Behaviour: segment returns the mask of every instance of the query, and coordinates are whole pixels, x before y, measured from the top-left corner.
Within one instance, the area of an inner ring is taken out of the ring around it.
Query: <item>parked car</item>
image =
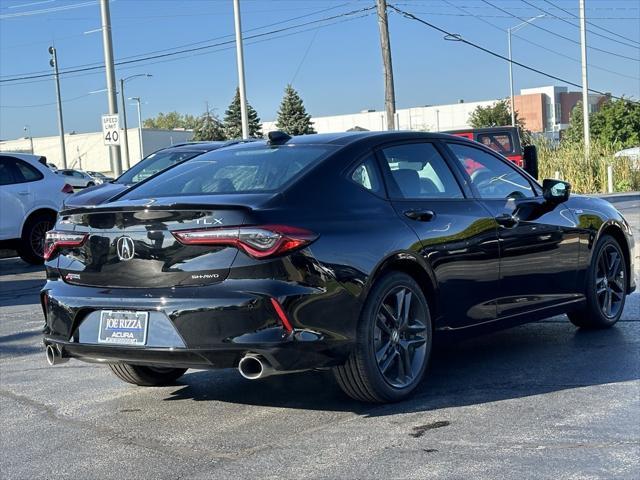
[[[492,127],[472,129],[455,130],[444,132],[473,140],[499,153],[526,171],[535,178],[538,179],[538,165],[537,150],[535,146],[531,145],[523,146],[520,136],[520,131],[517,127],[506,126]]]
[[[226,146],[235,144],[242,141],[213,141],[209,142],[191,142],[165,148],[150,154],[132,167],[115,180],[79,192],[67,199],[65,204],[67,208],[86,206],[97,204],[115,196],[133,185],[175,165],[194,158],[207,152]]]
[[[91,175],[81,170],[71,169],[59,169],[56,173],[64,177],[67,182],[74,188],[83,188],[95,186],[97,182]]]
[[[100,172],[94,171],[86,171],[86,173],[90,175],[96,182],[96,184],[100,184],[113,181],[113,177],[110,177]]]
[[[39,156],[19,153],[1,152],[0,157],[0,243],[3,248],[15,249],[23,260],[33,264],[43,263],[45,233],[54,226],[57,213],[66,197],[73,192],[71,186],[42,163]]]
[[[406,398],[420,383],[429,362],[435,332],[486,331],[564,313],[580,328],[607,328],[618,322],[627,296],[635,289],[632,251],[634,244],[630,226],[612,205],[598,198],[570,195],[570,184],[554,179],[540,184],[513,163],[480,144],[456,136],[415,132],[372,132],[293,136],[271,131],[268,140],[222,148],[176,166],[130,188],[113,201],[60,214],[56,229],[47,235],[47,282],[41,293],[46,320],[44,339],[50,364],[70,358],[104,362],[123,381],[140,385],[171,384],[189,368],[237,368],[247,380],[310,369],[331,368],[342,390],[357,400],[377,403]]]

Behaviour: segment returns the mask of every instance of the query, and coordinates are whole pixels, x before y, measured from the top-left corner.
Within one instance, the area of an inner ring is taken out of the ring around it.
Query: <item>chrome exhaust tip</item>
[[[238,370],[243,377],[249,380],[255,380],[273,374],[273,369],[262,356],[252,354],[246,354],[240,361],[238,365]]]
[[[62,357],[61,351],[56,347],[52,345],[47,345],[46,350],[46,360],[48,365],[52,366],[67,362],[68,358]]]

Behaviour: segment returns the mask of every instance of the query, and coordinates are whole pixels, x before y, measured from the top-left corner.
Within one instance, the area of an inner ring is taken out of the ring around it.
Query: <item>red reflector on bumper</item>
[[[285,330],[289,333],[293,332],[293,328],[284,311],[280,303],[274,298],[270,298],[271,302],[277,314],[279,319],[283,326]]]

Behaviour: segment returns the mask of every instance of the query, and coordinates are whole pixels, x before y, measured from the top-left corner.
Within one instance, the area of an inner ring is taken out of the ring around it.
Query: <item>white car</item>
[[[63,203],[64,199],[74,192],[72,187],[60,176],[51,171],[46,164],[44,157],[26,154],[0,152],[0,243],[3,248],[16,249],[23,260],[33,264],[43,263],[45,233],[54,226],[57,214]]]
[[[99,183],[94,178],[84,171],[72,169],[59,169],[56,173],[61,176],[63,176],[66,182],[75,188],[84,188],[93,186]]]

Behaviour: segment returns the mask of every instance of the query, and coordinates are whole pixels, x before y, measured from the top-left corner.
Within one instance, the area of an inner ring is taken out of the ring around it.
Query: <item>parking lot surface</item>
[[[347,399],[326,371],[272,377],[254,382],[244,380],[235,370],[191,371],[172,387],[142,388],[121,383],[103,366],[72,361],[52,368],[46,365],[40,334],[43,320],[37,296],[44,279],[42,268],[30,267],[15,258],[0,261],[0,477],[9,479],[60,478],[102,479],[181,478],[198,479],[225,478],[640,478],[640,292],[628,297],[622,320],[612,329],[595,332],[578,331],[562,316],[469,340],[450,342],[436,349],[427,377],[411,400],[386,406],[367,406]],[[621,198],[615,202],[635,228],[636,239],[640,239],[640,198]]]

